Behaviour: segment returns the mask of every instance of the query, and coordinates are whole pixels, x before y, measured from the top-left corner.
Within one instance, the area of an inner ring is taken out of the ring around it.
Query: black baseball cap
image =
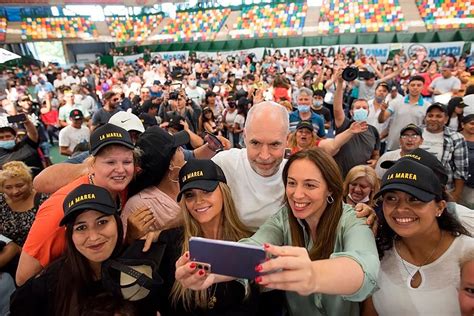
[[[468,105],[464,103],[463,97],[452,97],[448,103],[448,106],[452,106],[451,105],[455,107],[463,108],[467,106],[469,106]]]
[[[437,108],[439,109],[447,115],[448,115],[448,112],[447,108],[444,104],[437,102],[432,104],[427,108],[426,113],[429,113],[432,109]]]
[[[296,128],[296,130],[303,129],[301,128],[306,128],[310,130],[310,131],[314,131],[314,128],[311,121],[305,120],[303,120],[299,122]]]
[[[465,116],[464,116],[462,120],[462,123],[466,124],[473,120],[474,120],[474,114],[469,114]]]
[[[84,117],[83,112],[78,109],[73,109],[70,113],[69,117],[73,119],[83,119]]]
[[[93,131],[90,138],[91,155],[95,156],[99,151],[99,150],[108,145],[115,144],[122,145],[130,149],[135,149],[129,133],[124,129],[113,124],[108,123]]]
[[[394,191],[401,191],[411,195],[421,201],[426,202],[431,201],[437,197],[442,197],[443,189],[439,184],[439,180],[433,171],[426,166],[413,160],[409,160],[401,161],[399,160],[386,172],[382,178],[381,190],[375,194],[375,199],[387,192]]]
[[[117,213],[117,207],[115,201],[107,190],[101,187],[91,184],[82,184],[67,195],[63,203],[64,216],[60,222],[60,226],[64,226],[72,221],[81,213],[86,210],[94,210],[107,215],[112,215]]]
[[[136,146],[141,149],[143,153],[140,158],[140,163],[145,170],[154,170],[159,168],[162,169],[165,164],[167,167],[177,147],[184,145],[190,142],[189,134],[184,130],[173,135],[156,125],[147,128],[143,134],[141,134],[137,141]]]
[[[414,131],[417,135],[422,136],[422,132],[421,128],[416,125],[412,123],[409,124],[403,128],[402,128],[400,132],[400,136],[402,136],[406,131],[410,130]]]
[[[226,178],[221,168],[211,160],[205,160],[191,159],[181,169],[179,173],[179,181],[180,191],[176,200],[179,202],[184,192],[190,189],[200,189],[209,192],[211,192],[215,190],[220,182],[226,183]]]
[[[420,148],[418,148],[406,154],[396,161],[392,161],[388,160],[381,163],[381,168],[387,169],[391,167],[398,162],[408,161],[410,160],[415,161],[429,168],[434,172],[438,179],[438,183],[443,187],[447,184],[448,178],[445,168],[437,158],[437,157],[425,150]]]

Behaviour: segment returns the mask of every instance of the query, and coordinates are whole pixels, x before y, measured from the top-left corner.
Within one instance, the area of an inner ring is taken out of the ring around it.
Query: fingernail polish
[[[258,265],[255,267],[255,271],[259,272],[262,271],[263,268],[262,265]]]
[[[203,270],[199,270],[198,274],[201,276],[203,276],[205,273],[205,271]]]
[[[262,277],[261,276],[257,276],[255,279],[256,284],[257,283],[261,283],[262,281]]]
[[[264,243],[264,248],[268,248],[271,246],[267,243]]]
[[[196,267],[196,265],[194,262],[190,264],[190,268],[193,269],[197,268]]]
[[[186,259],[187,258],[189,258],[189,253],[187,251],[185,254]]]

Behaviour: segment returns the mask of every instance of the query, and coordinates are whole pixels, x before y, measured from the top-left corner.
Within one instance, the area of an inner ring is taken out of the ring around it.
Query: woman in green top
[[[286,191],[286,205],[278,212],[266,221],[253,236],[241,242],[265,245],[266,252],[274,257],[256,267],[257,271],[267,274],[257,277],[255,281],[266,288],[285,290],[289,309],[291,315],[359,315],[359,304],[376,289],[376,279],[380,265],[373,234],[363,219],[357,219],[353,208],[343,204],[342,180],[338,166],[331,157],[317,148],[299,152],[290,157],[283,171],[283,179]],[[177,262],[176,278],[186,287],[196,289],[206,288],[212,283],[222,281],[225,277],[196,272],[191,267],[185,253]]]

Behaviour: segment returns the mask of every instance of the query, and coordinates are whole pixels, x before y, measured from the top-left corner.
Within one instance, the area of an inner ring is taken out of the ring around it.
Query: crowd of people
[[[0,315],[396,315],[473,315],[474,239],[474,66],[468,56],[443,55],[440,60],[427,60],[425,55],[408,56],[402,49],[384,63],[355,49],[330,57],[306,50],[293,57],[277,52],[258,61],[255,55],[208,58],[201,60],[192,55],[186,59],[141,58],[132,63],[119,62],[113,67],[98,64],[62,69],[54,64],[3,69],[0,81]],[[215,274],[193,260],[189,242],[191,236],[261,246],[268,258],[255,267],[257,278],[250,280]],[[52,164],[51,149],[56,148],[65,161]]]

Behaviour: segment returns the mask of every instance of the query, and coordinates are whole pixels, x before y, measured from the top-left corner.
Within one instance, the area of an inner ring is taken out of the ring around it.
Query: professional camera
[[[372,72],[368,71],[359,71],[358,68],[352,67],[346,67],[343,72],[342,74],[342,78],[346,81],[351,82],[349,81],[353,81],[358,78],[367,80],[370,79],[375,78],[375,76]]]

